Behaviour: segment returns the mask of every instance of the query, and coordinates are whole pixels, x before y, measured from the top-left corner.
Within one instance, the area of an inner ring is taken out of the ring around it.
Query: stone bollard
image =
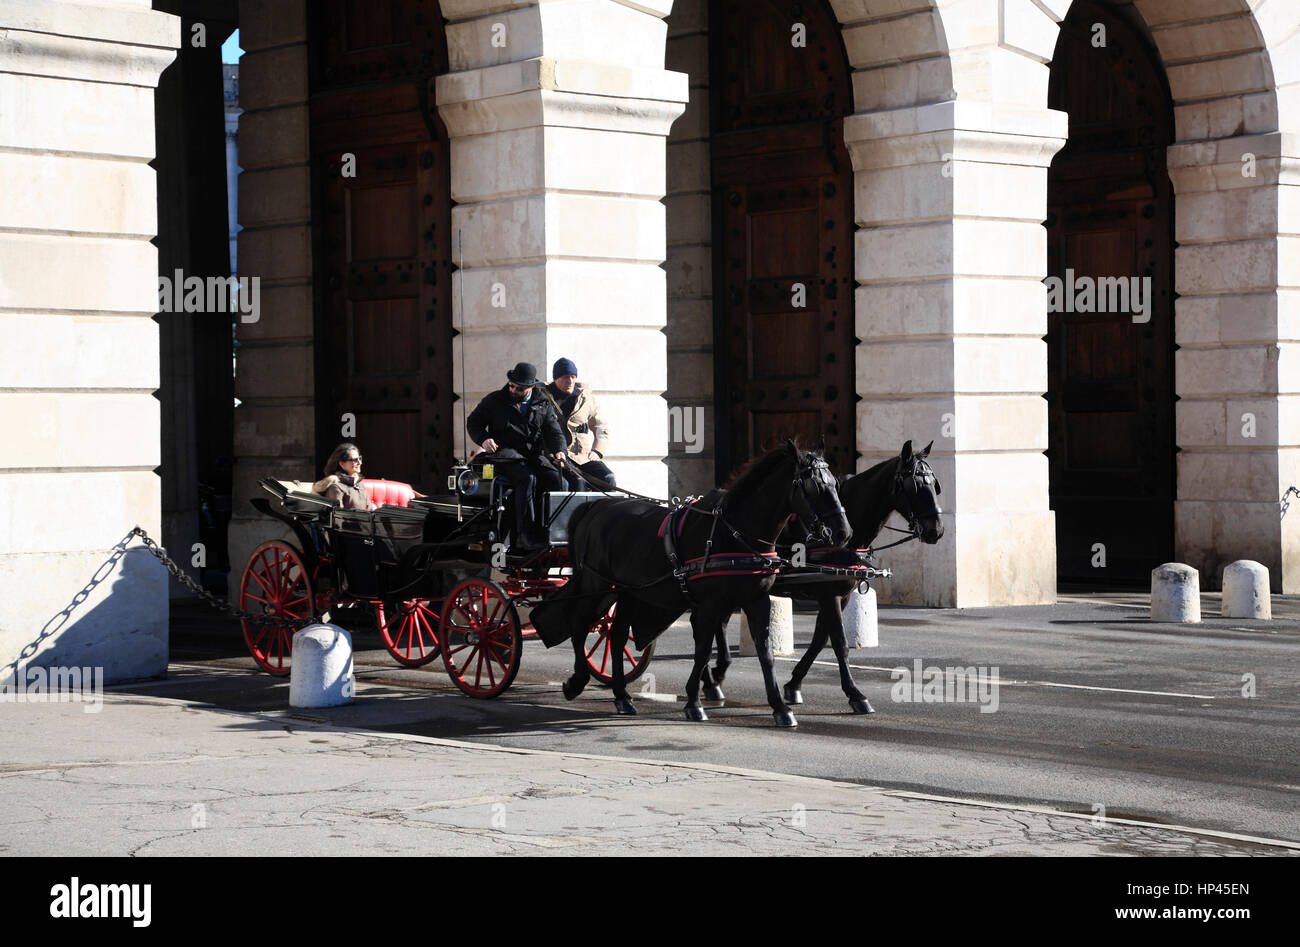
[[[1166,563],[1151,571],[1150,621],[1155,622],[1196,623],[1201,622],[1199,592],[1199,572],[1194,568],[1182,563]]]
[[[353,703],[355,686],[353,674],[352,643],[349,631],[329,623],[305,626],[293,636],[289,702],[291,707],[306,708],[338,706]]]
[[[1270,579],[1268,569],[1259,562],[1248,560],[1237,560],[1226,567],[1223,576],[1221,613],[1222,617],[1271,620]]]
[[[846,644],[848,648],[869,648],[878,646],[877,596],[874,588],[869,588],[865,594],[860,594],[855,585],[843,614],[843,618]]]
[[[787,656],[794,653],[794,648],[791,599],[772,595],[770,599],[771,607],[769,632],[773,655]],[[741,615],[740,656],[755,656],[758,652],[749,630],[747,617],[742,610]]]

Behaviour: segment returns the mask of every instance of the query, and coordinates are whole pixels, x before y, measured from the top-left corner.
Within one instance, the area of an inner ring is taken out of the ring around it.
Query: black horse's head
[[[944,532],[940,517],[941,510],[936,497],[941,491],[941,485],[926,460],[933,445],[933,440],[920,452],[913,452],[911,439],[904,444],[899,457],[890,498],[894,509],[906,519],[913,534],[928,544],[938,543]]]
[[[830,545],[840,546],[846,544],[853,533],[839,497],[836,480],[824,458],[824,437],[814,451],[801,451],[792,440],[787,440],[787,447],[796,462],[790,497],[791,506],[800,528],[807,536],[817,536]]]

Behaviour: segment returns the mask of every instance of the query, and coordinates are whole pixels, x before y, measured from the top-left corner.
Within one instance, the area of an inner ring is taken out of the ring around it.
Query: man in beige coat
[[[545,388],[560,410],[560,419],[569,439],[567,454],[570,467],[579,467],[587,476],[598,478],[611,485],[615,484],[615,477],[603,461],[609,444],[610,432],[590,387],[577,381],[577,366],[569,358],[559,358],[553,366],[553,382]],[[566,477],[575,490],[584,486],[576,475],[566,469]]]

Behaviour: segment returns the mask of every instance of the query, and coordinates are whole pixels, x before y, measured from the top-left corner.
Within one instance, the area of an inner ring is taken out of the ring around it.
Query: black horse
[[[933,442],[915,454],[909,439],[899,454],[843,481],[838,490],[852,530],[855,547],[868,548],[894,511],[906,519],[911,536],[928,544],[937,543],[943,534],[937,495],[942,488],[927,461]],[[842,688],[855,714],[875,712],[852,678],[848,665],[842,613],[856,581],[803,583],[783,576],[777,579],[771,594],[785,597],[815,600],[819,606],[813,638],[782,692],[788,704],[802,704],[801,683],[829,639],[837,659]],[[778,548],[785,557],[792,555],[792,543],[804,541],[809,562],[835,566],[853,565],[857,560],[852,550],[815,547],[790,524],[778,539]],[[716,642],[718,661],[711,676],[705,675],[705,698],[711,700],[723,700],[721,685],[731,660],[724,625],[718,631]]]
[[[585,654],[586,631],[615,599],[618,606],[610,633],[611,652],[616,656],[613,685],[616,708],[626,715],[636,711],[626,688],[621,658],[630,629],[642,649],[689,608],[695,644],[695,664],[686,686],[686,717],[698,721],[707,719],[699,700],[699,686],[718,630],[738,607],[748,616],[774,717],[779,726],[797,725],[776,684],[768,632],[769,594],[775,575],[775,541],[792,514],[807,532],[824,528],[830,542],[842,545],[850,536],[849,525],[821,450],[807,453],[789,442],[745,466],[728,485],[667,516],[660,505],[636,499],[610,499],[582,507],[570,519],[570,553],[573,575],[563,588],[532,611],[532,622],[548,648],[568,638],[574,644],[575,672],[563,686],[565,697],[572,700],[585,688],[590,676]]]

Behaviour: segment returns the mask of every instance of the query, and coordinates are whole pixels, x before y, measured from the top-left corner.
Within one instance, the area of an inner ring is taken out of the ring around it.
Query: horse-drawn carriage
[[[365,512],[345,509],[310,490],[310,484],[266,479],[259,482],[268,495],[252,501],[257,510],[286,524],[294,538],[266,541],[253,552],[239,583],[239,608],[265,617],[242,622],[245,641],[258,666],[278,676],[289,673],[295,624],[312,616],[348,617],[355,623],[369,613],[388,653],[403,667],[420,667],[440,657],[454,684],[471,697],[493,698],[510,686],[519,668],[523,639],[536,633],[520,615],[564,585],[569,575],[565,524],[574,509],[603,494],[559,493],[547,495],[548,547],[520,555],[505,548],[512,498],[505,482],[494,477],[490,455],[480,455],[471,466],[457,467],[449,479],[447,494],[425,497],[403,482],[362,480],[377,509]],[[608,634],[613,615],[613,605],[593,623],[586,651],[591,673],[602,681],[610,680],[611,655]],[[630,675],[639,675],[651,659],[653,646],[639,653],[626,646],[624,656]]]
[[[830,641],[840,665],[842,687],[855,713],[873,712],[849,674],[839,612],[853,585],[890,572],[875,568],[869,549],[844,546],[853,533],[864,547],[896,512],[908,519],[908,537],[934,543],[942,534],[937,503],[938,482],[925,461],[929,448],[913,454],[909,440],[900,454],[838,484],[821,455],[789,444],[749,463],[729,485],[678,509],[662,510],[663,501],[631,498],[590,505],[609,493],[547,493],[548,545],[539,551],[513,555],[503,542],[511,524],[509,488],[492,475],[490,456],[454,470],[445,496],[421,496],[406,484],[363,480],[379,508],[371,513],[345,510],[296,483],[262,480],[269,497],[252,501],[259,510],[289,526],[297,542],[272,540],[255,549],[240,583],[239,606],[264,617],[244,622],[244,637],[258,665],[275,674],[288,674],[295,622],[345,609],[369,611],[389,653],[402,665],[416,668],[440,656],[456,687],[473,697],[495,697],[509,687],[519,668],[524,637],[538,633],[549,647],[566,640],[574,645],[575,669],[563,692],[574,699],[592,676],[612,686],[620,713],[634,713],[625,685],[646,670],[657,635],[689,608],[695,641],[695,666],[686,685],[688,719],[705,720],[698,693],[703,682],[706,699],[717,699],[729,659],[724,629],[728,616],[743,608],[755,638],[768,697],[779,725],[796,725],[786,703],[801,703],[799,685],[820,649]],[[774,681],[766,607],[768,593],[816,599],[820,607],[813,642],[782,693]],[[716,639],[719,663],[711,672],[706,659]],[[781,535],[793,536],[783,553],[773,549]],[[822,548],[809,548],[799,537],[820,537]],[[570,565],[570,540],[577,542],[576,571]],[[536,629],[519,619],[525,606]]]

